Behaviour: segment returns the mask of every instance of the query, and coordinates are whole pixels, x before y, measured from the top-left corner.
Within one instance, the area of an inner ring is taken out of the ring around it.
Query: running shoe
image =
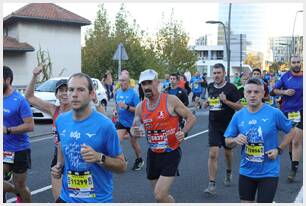
[[[290,170],[288,177],[288,181],[291,182],[293,182],[295,179],[296,175],[296,171],[294,170]]]
[[[20,195],[18,193],[16,196],[16,203],[22,203],[22,200]]]
[[[142,166],[143,168],[144,162],[142,159],[143,158],[137,158],[134,163],[134,165],[132,169],[133,170],[137,171],[141,170]]]
[[[216,195],[216,188],[215,183],[209,182],[207,189],[203,192],[206,194],[213,195]]]
[[[232,178],[232,174],[226,174],[224,178],[224,181],[223,182],[226,187],[229,187],[231,184]]]

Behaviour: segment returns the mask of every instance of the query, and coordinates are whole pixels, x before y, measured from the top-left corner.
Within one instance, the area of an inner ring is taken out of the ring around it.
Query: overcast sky
[[[189,3],[149,3],[129,2],[125,4],[126,8],[130,13],[133,19],[139,24],[141,29],[147,31],[149,34],[154,35],[162,24],[162,12],[167,19],[169,19],[172,8],[174,9],[174,19],[182,21],[184,29],[191,37],[189,44],[193,44],[195,39],[206,34],[212,36],[216,35],[216,26],[204,23],[208,20],[218,20],[218,3],[201,3],[197,2]],[[267,19],[268,24],[267,33],[272,36],[292,35],[293,24],[296,11],[303,9],[303,3],[273,3],[271,4],[267,4],[267,9],[272,12]],[[93,24],[98,8],[98,3],[58,3],[56,4],[79,15],[90,20]],[[113,24],[117,12],[119,11],[120,3],[112,3],[108,2],[104,4],[109,18]],[[3,3],[3,16],[5,16],[27,4],[25,3]],[[295,34],[303,35],[303,13],[299,13],[296,20]],[[82,44],[83,44],[84,35],[89,26],[84,26],[82,29]],[[281,22],[281,25],[277,23],[274,22]]]

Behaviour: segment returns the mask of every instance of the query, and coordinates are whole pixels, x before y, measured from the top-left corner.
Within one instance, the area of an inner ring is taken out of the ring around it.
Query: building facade
[[[37,66],[38,62],[37,57],[39,49],[46,51],[45,55],[49,55],[52,65],[52,76],[57,77],[60,73],[63,76],[68,76],[73,73],[80,72],[81,70],[81,26],[89,25],[90,21],[60,7],[55,4],[49,3],[33,3],[27,5],[5,17],[3,21],[3,35],[4,39],[3,56],[3,64],[12,68],[14,72],[14,86],[20,86],[27,85],[30,81],[33,68]],[[11,44],[14,40],[15,44]],[[22,43],[24,47],[21,46]]]

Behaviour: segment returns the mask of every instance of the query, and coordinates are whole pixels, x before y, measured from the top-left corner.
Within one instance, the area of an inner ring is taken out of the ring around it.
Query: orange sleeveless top
[[[58,143],[58,135],[56,131],[56,129],[55,122],[59,114],[60,107],[58,106],[57,106],[52,118],[53,133],[54,137],[54,144],[57,145]]]
[[[158,105],[154,110],[148,110],[148,100],[146,99],[143,101],[142,108],[141,120],[144,126],[146,133],[146,137],[150,148],[153,152],[160,153],[170,152],[178,148],[180,144],[175,135],[179,128],[179,116],[173,116],[168,112],[167,105],[167,99],[168,95],[164,93],[161,93]]]

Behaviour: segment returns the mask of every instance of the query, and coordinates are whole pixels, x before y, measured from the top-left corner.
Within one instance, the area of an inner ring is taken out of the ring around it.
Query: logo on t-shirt
[[[80,132],[76,131],[74,132],[70,132],[70,136],[71,138],[75,138],[76,140],[80,138]]]
[[[158,116],[159,119],[161,119],[165,118],[165,115],[163,111],[159,111]]]

